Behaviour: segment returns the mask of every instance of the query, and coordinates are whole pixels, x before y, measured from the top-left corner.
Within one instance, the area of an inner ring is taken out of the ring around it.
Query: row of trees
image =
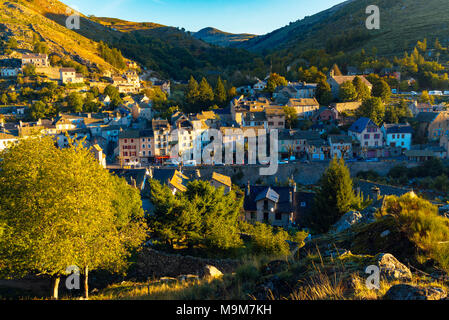
[[[226,105],[229,100],[235,97],[236,93],[235,87],[227,88],[227,82],[223,81],[219,76],[214,90],[204,76],[199,84],[192,75],[185,90],[185,99],[186,105],[185,107],[186,111],[194,113],[200,112],[204,110],[208,110],[214,106],[223,107]]]
[[[115,48],[111,48],[106,44],[102,41],[101,40],[98,46],[98,50],[100,54],[101,57],[107,62],[118,69],[124,69],[126,68],[126,64],[121,52],[117,49]]]

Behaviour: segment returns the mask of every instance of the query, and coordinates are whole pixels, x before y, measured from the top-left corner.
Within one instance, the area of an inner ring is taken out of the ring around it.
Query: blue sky
[[[324,10],[343,1],[342,0],[221,0],[89,0],[63,0],[63,2],[87,15],[114,17],[137,22],[153,22],[176,27],[183,27],[190,31],[197,31],[205,27],[214,27],[224,31],[235,33],[244,33],[265,34],[286,25],[291,22]]]

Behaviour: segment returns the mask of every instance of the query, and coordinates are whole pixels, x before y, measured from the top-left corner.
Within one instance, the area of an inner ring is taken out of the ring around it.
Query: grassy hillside
[[[224,32],[220,30],[214,28],[208,27],[210,28],[205,28],[193,34],[195,38],[199,39],[211,44],[220,46],[225,47],[235,46],[241,43],[249,40],[257,36],[256,35],[250,34],[235,34]]]
[[[264,36],[257,37],[241,44],[240,47],[257,52],[265,52],[282,50],[292,52],[298,52],[309,48],[326,49],[331,52],[357,50],[364,48],[376,47],[380,54],[388,55],[402,53],[404,49],[411,49],[416,42],[425,38],[433,41],[437,37],[446,45],[449,40],[449,9],[448,2],[444,0],[430,0],[426,1],[414,0],[393,1],[389,0],[350,0],[320,13],[292,23],[285,27]],[[366,30],[365,21],[368,16],[365,12],[368,5],[376,5],[380,7],[381,21],[381,30]]]
[[[66,28],[42,15],[40,10],[36,10],[36,7],[27,1],[0,1],[0,36],[5,40],[10,38],[14,38],[18,41],[19,49],[24,51],[33,49],[33,41],[36,39],[46,44],[50,51],[90,66],[98,66],[105,69],[113,69],[113,67],[103,60],[99,55],[96,42]],[[64,5],[60,10],[66,10]],[[59,4],[59,2],[53,2]]]
[[[188,80],[193,73],[196,77],[221,75],[225,78],[229,78],[236,70],[252,70],[255,55],[240,49],[222,48],[211,45],[194,37],[184,30],[148,22],[144,23],[131,22],[118,19],[90,17],[80,14],[80,29],[75,31],[80,35],[96,42],[103,41],[109,45],[122,51],[125,57],[136,61],[146,68],[156,71],[166,77],[182,80]],[[73,10],[57,0],[16,0],[15,3],[20,3],[44,17],[46,21],[51,20],[64,27],[68,16],[73,15]],[[65,35],[69,40],[74,37]],[[66,47],[71,48],[71,42]]]

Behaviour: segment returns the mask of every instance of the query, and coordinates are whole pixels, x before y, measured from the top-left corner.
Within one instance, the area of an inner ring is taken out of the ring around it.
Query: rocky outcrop
[[[223,273],[215,267],[210,265],[206,265],[204,268],[204,277],[209,278],[219,278],[223,276]]]
[[[360,222],[361,222],[363,217],[361,213],[357,211],[350,211],[343,215],[343,216],[337,223],[332,226],[331,230],[336,233],[339,233],[344,231],[350,228],[354,225]]]
[[[399,280],[404,281],[412,279],[412,274],[409,268],[408,268],[403,264],[396,259],[393,255],[387,253],[383,253],[376,256],[376,263],[379,268],[381,273],[381,277],[389,281],[395,280]]]
[[[362,212],[354,211],[350,211],[343,215],[341,219],[331,227],[331,233],[340,233],[349,229],[353,226],[359,224],[363,223],[367,224],[375,221],[374,214],[375,208],[370,209],[370,207]]]
[[[429,287],[417,286],[405,284],[400,284],[391,287],[385,295],[384,298],[386,300],[439,300],[443,299],[447,297],[447,292],[442,288],[433,286]]]

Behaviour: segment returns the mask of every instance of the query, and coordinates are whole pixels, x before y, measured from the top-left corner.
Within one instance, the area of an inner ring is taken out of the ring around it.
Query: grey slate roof
[[[418,122],[423,123],[430,123],[434,121],[439,114],[438,112],[419,112],[415,118]]]
[[[271,187],[269,187],[267,188],[257,195],[254,201],[256,202],[267,199],[272,201],[276,203],[278,203],[278,202],[280,198],[279,194],[274,191]]]

